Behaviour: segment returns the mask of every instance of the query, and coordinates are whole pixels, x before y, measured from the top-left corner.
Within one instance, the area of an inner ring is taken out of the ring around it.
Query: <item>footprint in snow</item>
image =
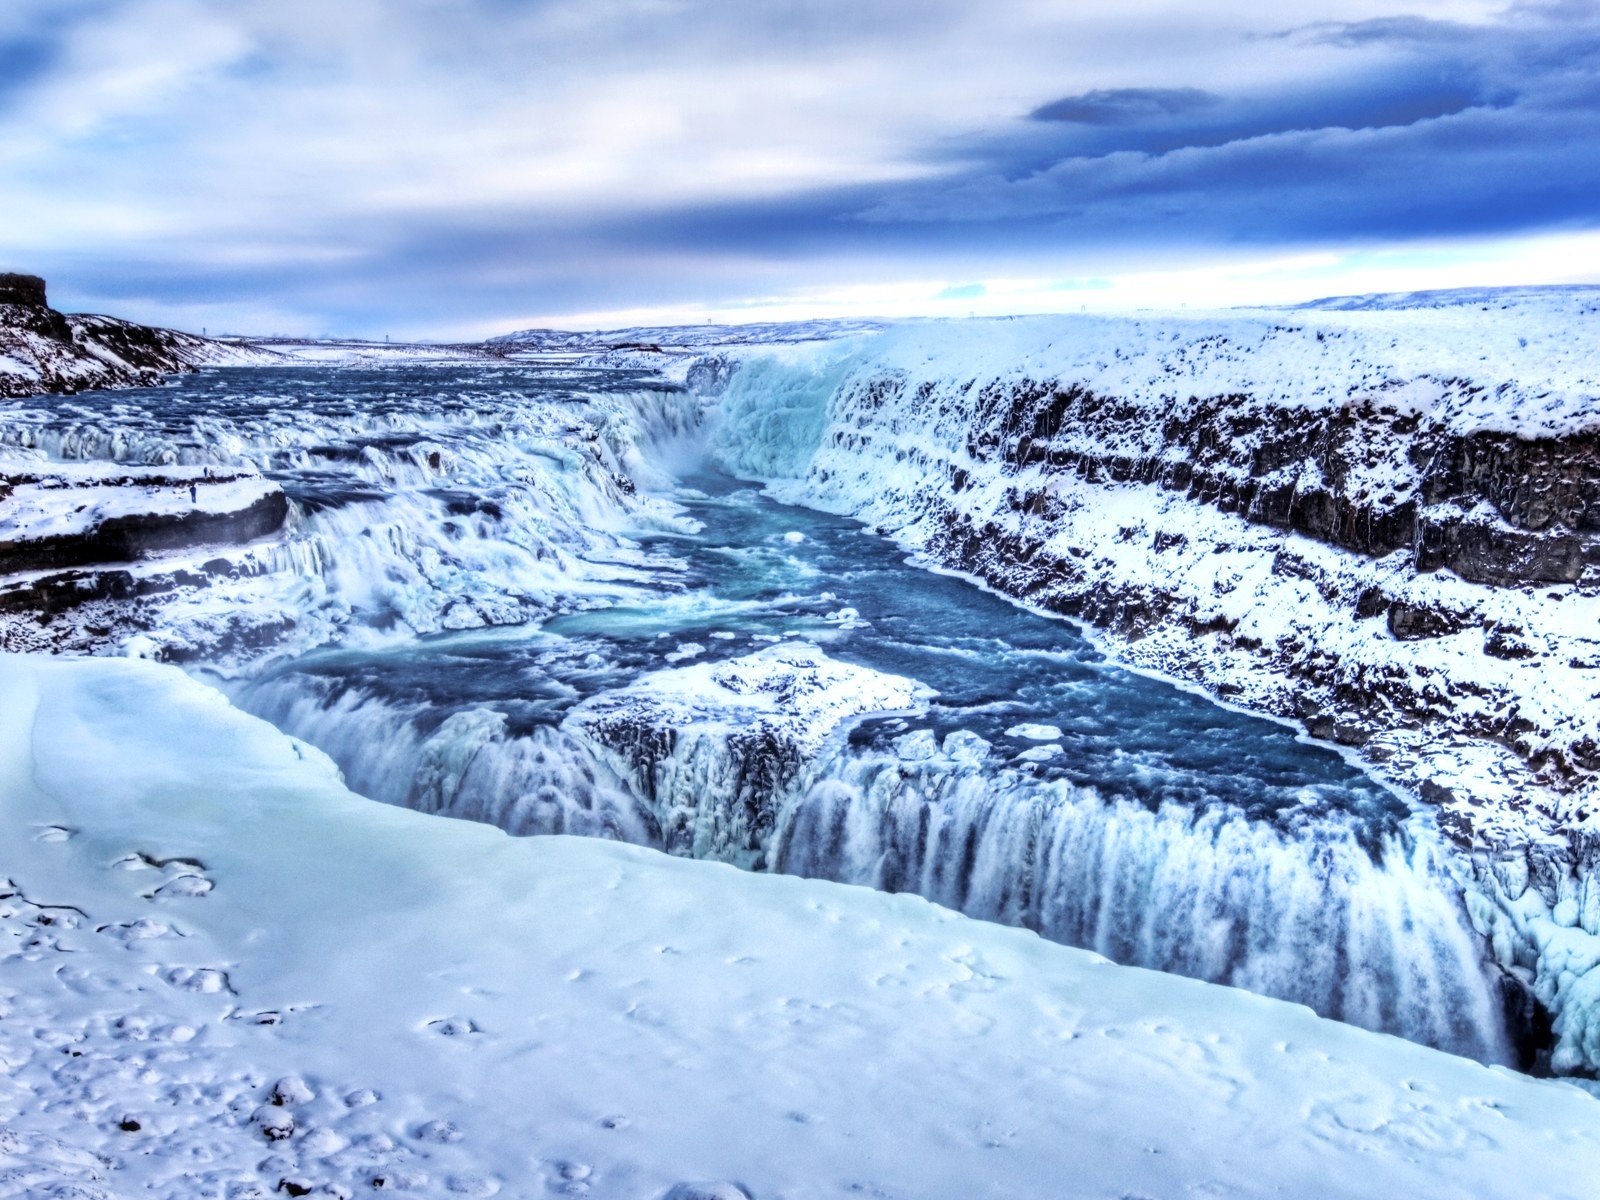
[[[175,967],[168,970],[164,976],[167,983],[180,990],[201,994],[235,994],[226,971],[210,968]]]
[[[413,1136],[418,1140],[434,1144],[452,1144],[462,1141],[464,1136],[460,1129],[453,1122],[435,1119],[428,1121],[417,1127]]]
[[[673,1187],[666,1195],[665,1200],[751,1200],[750,1193],[739,1185],[725,1181],[714,1181],[698,1183],[681,1183]]]
[[[430,1021],[427,1026],[430,1032],[441,1036],[452,1037],[461,1037],[481,1032],[480,1027],[474,1022],[468,1019],[459,1017],[450,1017]]]
[[[200,860],[182,856],[158,858],[142,852],[136,852],[124,856],[111,864],[113,870],[134,871],[154,870],[162,873],[163,881],[141,893],[145,899],[193,898],[207,895],[214,889],[215,883],[205,872],[204,864]]]

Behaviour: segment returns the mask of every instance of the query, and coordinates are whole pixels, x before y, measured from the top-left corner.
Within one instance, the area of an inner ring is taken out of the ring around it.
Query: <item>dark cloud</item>
[[[58,45],[45,37],[34,36],[0,41],[0,107],[4,107],[12,96],[46,74],[54,66],[57,56]]]
[[[1048,220],[1057,238],[1073,241],[1214,242],[1265,244],[1450,236],[1600,225],[1600,24],[1593,5],[1563,5],[1524,11],[1518,20],[1477,27],[1412,17],[1309,27],[1281,36],[1351,50],[1351,68],[1282,91],[1219,95],[1172,87],[1086,93],[1044,105],[1022,129],[958,146],[968,171],[885,195],[861,214],[873,224],[951,222],[993,227]]]
[[[1124,88],[1092,91],[1054,101],[1033,110],[1028,117],[1036,121],[1050,121],[1099,126],[1141,124],[1203,109],[1216,103],[1219,97],[1197,88]]]

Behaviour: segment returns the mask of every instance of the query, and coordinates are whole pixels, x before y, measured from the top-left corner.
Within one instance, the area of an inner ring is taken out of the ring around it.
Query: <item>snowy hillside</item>
[[[489,347],[524,348],[546,351],[591,352],[618,349],[656,348],[661,350],[712,349],[728,347],[797,344],[833,340],[881,331],[888,326],[878,321],[839,319],[733,325],[704,324],[700,325],[646,326],[584,332],[549,329],[526,329],[488,339]]]
[[[1137,969],[951,914],[919,899],[683,861],[596,840],[506,838],[496,830],[380,806],[345,792],[324,760],[169,668],[140,663],[0,657],[0,835],[10,850],[1,895],[0,1164],[7,1196],[212,1198],[290,1195],[576,1195],[775,1200],[832,1197],[1251,1196],[1587,1198],[1600,1162],[1600,1109],[1588,1095],[1315,1018],[1298,1007]]]

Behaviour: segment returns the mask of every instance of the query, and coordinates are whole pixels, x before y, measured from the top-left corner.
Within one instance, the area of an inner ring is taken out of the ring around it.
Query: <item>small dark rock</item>
[[[1484,643],[1484,653],[1503,660],[1521,660],[1536,657],[1537,651],[1523,636],[1523,631],[1512,626],[1494,626],[1489,632]]]
[[[1465,627],[1464,621],[1456,614],[1443,610],[1414,606],[1402,601],[1396,601],[1391,604],[1388,614],[1388,629],[1397,640],[1416,640],[1446,636],[1458,632]]]

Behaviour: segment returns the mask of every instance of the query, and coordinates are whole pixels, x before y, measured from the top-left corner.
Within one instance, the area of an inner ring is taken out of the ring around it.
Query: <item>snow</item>
[[[345,791],[322,756],[235,711],[210,690],[154,663],[0,658],[0,833],[9,849],[0,994],[0,1153],[8,1195],[270,1196],[284,1183],[362,1195],[376,1183],[413,1195],[752,1196],[1241,1196],[1588,1197],[1600,1159],[1600,1108],[1580,1090],[1475,1064],[1313,1017],[1304,1009],[1235,991],[1125,967],[901,896],[685,861],[592,839],[508,839],[493,829],[370,803]]]
[[[1062,736],[1062,730],[1057,726],[1035,723],[1023,723],[1008,728],[1005,732],[1007,736],[1036,741],[1058,741]]]
[[[789,640],[728,661],[699,663],[648,673],[627,686],[602,693],[573,708],[561,728],[609,766],[651,812],[664,850],[751,866],[763,860],[780,816],[776,807],[785,799],[785,786],[855,719],[870,714],[920,711],[932,692],[914,680],[835,660],[809,641]],[[680,650],[664,657],[674,663],[689,657]]]
[[[0,460],[0,481],[9,482],[9,493],[0,498],[0,542],[27,541],[86,535],[107,521],[135,518],[174,518],[192,514],[223,515],[239,512],[281,490],[252,471],[215,472],[201,467],[157,468],[91,463],[46,464],[36,460]]]
[[[733,346],[763,346],[822,342],[878,332],[887,326],[879,321],[838,319],[733,325],[716,324],[638,327],[588,332],[578,332],[548,329],[527,329],[491,338],[486,345],[549,350],[590,352],[595,350],[652,347],[662,350],[721,349]]]

